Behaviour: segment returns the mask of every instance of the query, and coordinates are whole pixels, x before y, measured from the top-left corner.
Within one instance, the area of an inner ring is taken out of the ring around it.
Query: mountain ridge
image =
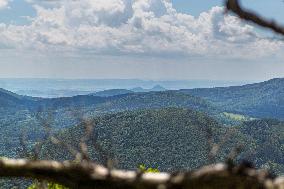
[[[284,78],[277,78],[258,83],[244,85],[242,86],[223,87],[211,88],[189,89],[183,89],[179,91],[206,99],[215,105],[227,111],[249,115],[249,116],[262,118],[269,117],[280,119],[284,119]]]

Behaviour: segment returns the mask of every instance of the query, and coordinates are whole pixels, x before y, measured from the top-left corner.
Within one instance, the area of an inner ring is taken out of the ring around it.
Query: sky
[[[284,42],[282,38],[269,31],[240,20],[232,14],[224,14],[223,0],[105,0],[0,0],[0,78],[108,78],[170,80],[200,79],[209,80],[265,80],[277,77],[284,77]],[[242,4],[246,7],[284,24],[284,4],[282,0],[243,0]]]

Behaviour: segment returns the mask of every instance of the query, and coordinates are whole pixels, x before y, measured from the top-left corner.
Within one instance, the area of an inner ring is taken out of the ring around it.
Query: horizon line
[[[265,81],[273,79],[278,79],[281,77],[277,77],[268,79],[260,79],[242,80],[237,80],[231,79],[233,80],[225,79],[165,79],[160,79],[142,78],[67,78],[61,77],[63,78],[42,77],[0,77],[0,80],[11,80],[15,79],[34,80],[130,80],[149,81],[157,81],[155,82],[164,81],[209,81],[234,82],[252,82]]]

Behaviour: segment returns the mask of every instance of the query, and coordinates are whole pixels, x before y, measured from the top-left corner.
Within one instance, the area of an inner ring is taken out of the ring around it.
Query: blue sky
[[[27,15],[35,16],[35,12],[33,8],[27,3],[23,0],[16,0],[18,1],[14,1],[9,4],[10,8],[6,8],[1,10],[0,13],[0,22],[7,23],[13,23],[22,24],[27,23],[27,19],[22,16],[29,16]]]
[[[32,4],[28,3],[24,0],[14,0],[9,4],[10,8],[9,9],[5,9],[0,12],[0,22],[9,23],[25,24],[29,21],[22,16],[30,16],[32,17],[36,15],[36,11],[33,9]],[[269,0],[242,0],[243,5],[253,10],[261,12],[265,15],[278,21],[279,22],[284,22],[284,5],[283,1],[279,0],[267,1]],[[208,10],[214,6],[223,6],[223,0],[173,0],[172,2],[174,7],[179,11],[185,13],[197,16],[201,13]]]
[[[243,0],[241,1],[243,5],[244,6],[248,8],[262,13],[266,16],[270,18],[272,18],[280,22],[284,22],[284,2],[281,0]],[[191,14],[197,16],[202,12],[203,12],[209,9],[214,6],[222,6],[224,1],[222,0],[173,0],[173,5],[179,10],[185,13]]]
[[[255,26],[241,21],[232,15],[224,16],[222,8],[223,0],[175,0],[171,2],[163,0],[103,0],[87,0],[75,1],[63,0],[59,2],[46,3],[36,0],[0,0],[0,77],[41,77],[72,78],[134,78],[162,80],[167,79],[201,79],[224,80],[264,80],[276,77],[284,77],[284,65],[283,61],[284,45],[282,41],[264,38],[275,34],[267,30],[260,29]],[[242,0],[243,5],[279,22],[284,24],[284,4],[282,0]]]

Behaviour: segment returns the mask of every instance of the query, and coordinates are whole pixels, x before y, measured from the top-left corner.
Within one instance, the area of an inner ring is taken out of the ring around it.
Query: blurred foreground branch
[[[232,189],[236,188],[241,189],[261,188],[274,189],[282,189],[284,186],[284,178],[273,179],[266,172],[258,171],[244,164],[236,167],[231,167],[224,164],[220,164],[204,167],[194,172],[189,172],[172,174],[166,173],[142,173],[133,171],[115,170],[111,170],[97,164],[86,161],[79,163],[50,161],[15,159],[4,159],[0,159],[0,177],[20,177],[36,179],[41,179],[58,183],[66,186],[70,188],[77,188],[88,189],[92,188],[101,189],[106,189],[110,188],[115,189],[130,189],[137,188],[141,189],[172,188],[180,189],[193,188],[210,188],[214,189],[225,188]]]
[[[242,19],[252,22],[262,27],[268,28],[279,34],[284,35],[284,26],[282,26],[277,23],[273,20],[269,20],[261,16],[248,10],[246,10],[242,7],[240,5],[239,0],[226,0],[226,4],[227,10],[231,11],[236,14],[236,15]]]

